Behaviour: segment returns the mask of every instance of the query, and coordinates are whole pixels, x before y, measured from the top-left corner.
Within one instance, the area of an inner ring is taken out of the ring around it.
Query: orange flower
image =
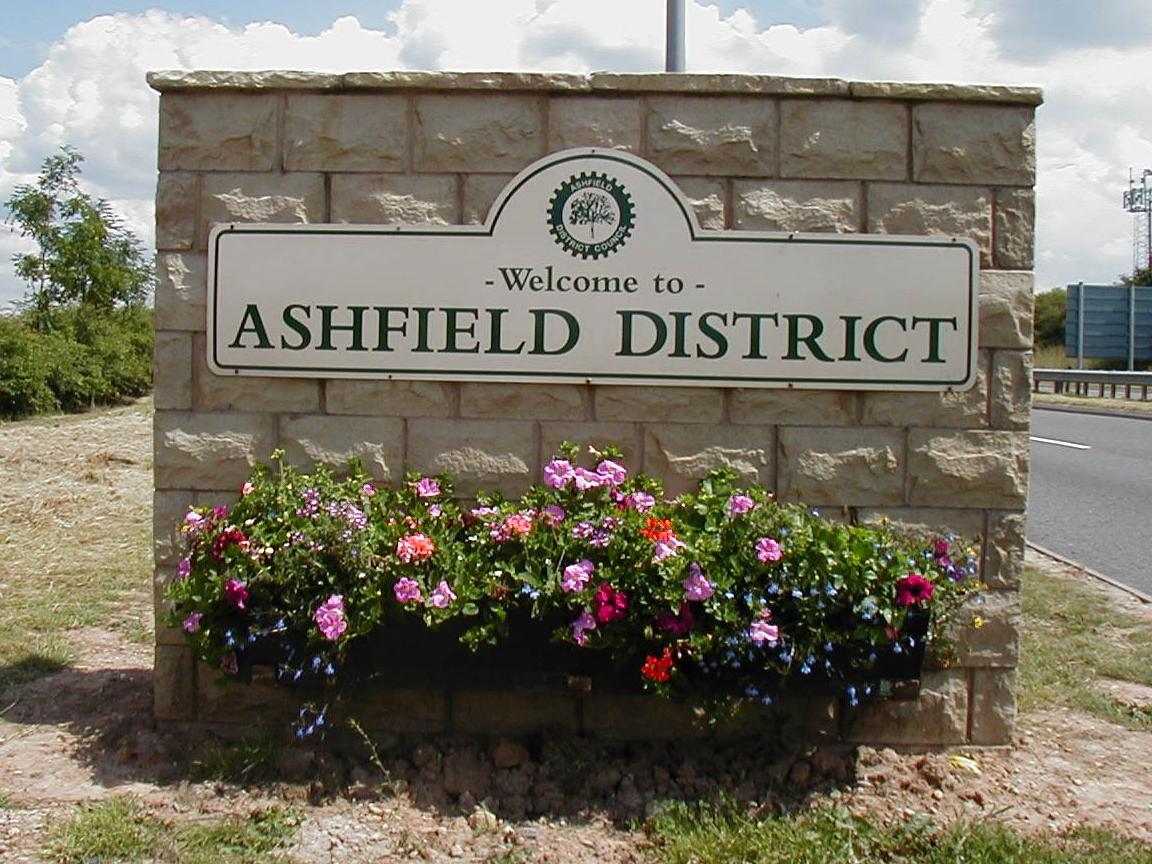
[[[639,533],[645,538],[653,542],[668,541],[672,540],[675,536],[672,528],[672,519],[658,519],[650,517],[646,521],[645,527],[641,529]]]

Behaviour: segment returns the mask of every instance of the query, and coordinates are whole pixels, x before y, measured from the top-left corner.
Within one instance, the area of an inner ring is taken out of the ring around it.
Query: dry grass
[[[46,418],[0,425],[0,593],[5,609],[6,627],[0,630],[0,687],[70,664],[75,657],[72,635],[81,628],[118,628],[140,640],[150,639],[151,436],[151,402],[143,400],[133,405],[102,412],[101,423],[92,423],[90,415]]]

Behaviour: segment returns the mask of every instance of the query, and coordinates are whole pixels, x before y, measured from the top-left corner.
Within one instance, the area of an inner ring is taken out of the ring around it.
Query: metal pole
[[[1134,372],[1136,328],[1136,286],[1133,284],[1129,286],[1129,307],[1128,311],[1129,317],[1128,340],[1128,370]]]
[[[1085,308],[1085,300],[1084,283],[1080,282],[1078,286],[1078,304],[1077,369],[1083,369],[1084,351],[1084,330]]]
[[[680,73],[685,72],[685,0],[667,0],[666,63],[666,71]]]

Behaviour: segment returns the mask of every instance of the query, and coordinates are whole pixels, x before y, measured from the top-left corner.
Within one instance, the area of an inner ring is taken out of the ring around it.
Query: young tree
[[[18,185],[6,203],[9,223],[36,242],[38,251],[14,255],[15,272],[30,288],[23,305],[37,326],[47,328],[53,310],[67,306],[84,306],[100,311],[146,303],[152,286],[152,267],[138,239],[126,228],[105,200],[94,198],[79,188],[81,154],[70,146],[63,146],[58,154],[46,158],[35,183]]]

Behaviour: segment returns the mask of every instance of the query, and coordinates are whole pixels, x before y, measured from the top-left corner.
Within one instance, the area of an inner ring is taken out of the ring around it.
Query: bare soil
[[[82,803],[128,794],[163,820],[202,820],[288,805],[302,816],[297,841],[288,854],[299,862],[430,861],[639,861],[647,857],[646,836],[620,819],[621,811],[562,807],[516,818],[490,814],[468,791],[460,792],[447,763],[488,758],[511,784],[522,774],[537,782],[543,767],[514,742],[432,741],[387,762],[389,781],[370,764],[325,763],[322,752],[286,750],[277,760],[287,780],[251,785],[187,781],[188,754],[202,743],[155,731],[151,717],[151,647],[128,627],[85,627],[69,633],[77,662],[62,671],[7,690],[0,700],[0,861],[40,862],[46,832]],[[1085,824],[1106,827],[1152,842],[1152,734],[1130,731],[1074,711],[1050,710],[1021,715],[1015,748],[957,753],[904,754],[866,748],[847,754],[828,747],[773,765],[776,792],[751,784],[742,795],[799,806],[834,798],[854,810],[896,819],[927,812],[942,820],[991,818],[1034,832]],[[85,518],[106,531],[126,521],[147,524],[151,507],[151,415],[147,410],[127,410],[60,421],[0,424],[0,520],[2,545],[37,544],[51,570],[54,556],[69,556],[71,544],[54,542],[45,532],[74,530]],[[636,763],[634,753],[612,799],[624,805],[622,789],[630,783],[632,815],[641,816],[663,789],[677,788],[687,797],[708,784],[687,778],[684,758],[669,770]],[[149,574],[135,565],[125,576],[141,582],[128,596],[137,607],[128,619],[147,619]],[[1124,682],[1103,682],[1121,703],[1148,708],[1152,692]],[[1092,583],[1108,602],[1152,619],[1152,612],[1121,591]],[[1071,580],[1086,578],[1059,563],[1036,558],[1032,562]],[[95,476],[103,490],[88,495]],[[525,814],[540,811],[538,800]]]

